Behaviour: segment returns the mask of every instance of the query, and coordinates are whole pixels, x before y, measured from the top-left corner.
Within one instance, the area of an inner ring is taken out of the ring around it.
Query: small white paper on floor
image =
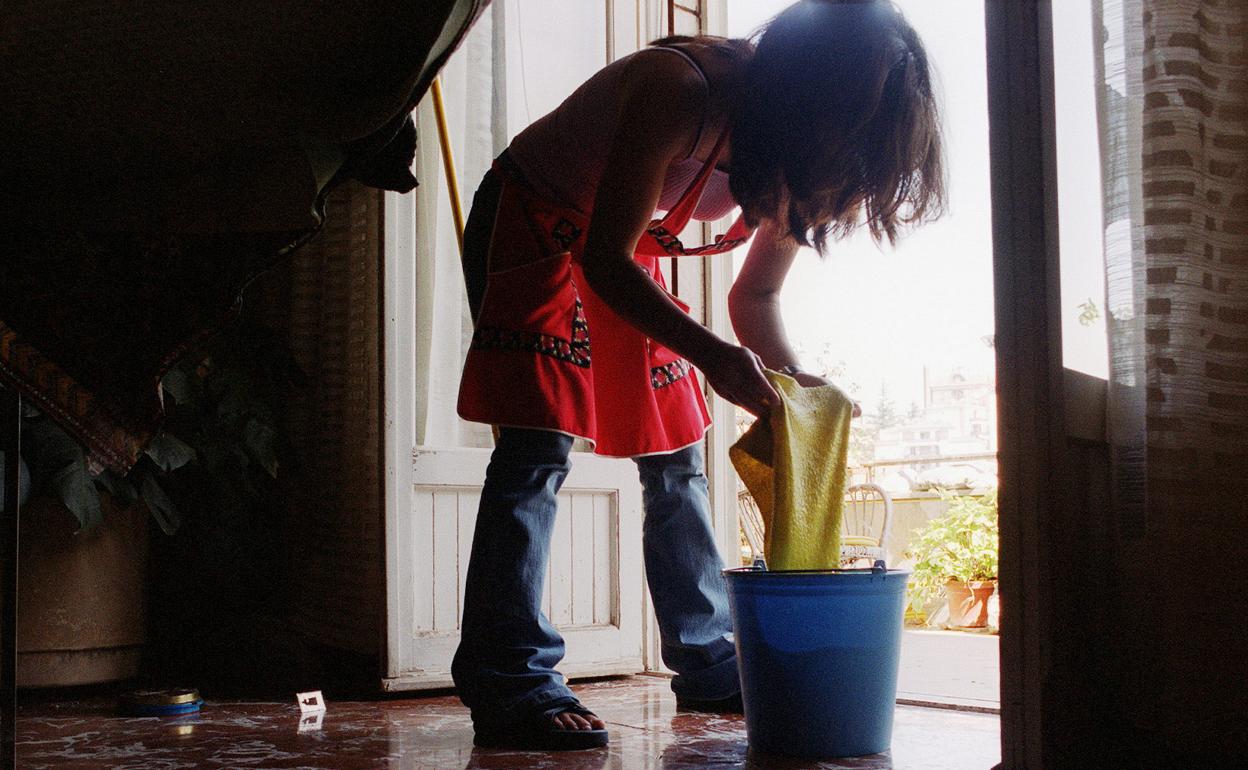
[[[318,691],[313,691],[297,693],[296,699],[302,713],[306,714],[322,712],[326,711],[326,706],[322,692]]]
[[[306,713],[301,716],[298,728],[298,733],[313,732],[318,731],[322,729],[323,721],[325,714],[325,710]]]

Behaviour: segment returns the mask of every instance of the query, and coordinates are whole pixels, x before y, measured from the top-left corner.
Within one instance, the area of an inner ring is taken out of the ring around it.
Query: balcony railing
[[[916,474],[935,466],[983,462],[992,462],[994,471],[998,453],[992,452],[962,454],[921,456],[871,461],[850,468],[854,483],[878,483],[882,470],[890,468],[913,468]]]

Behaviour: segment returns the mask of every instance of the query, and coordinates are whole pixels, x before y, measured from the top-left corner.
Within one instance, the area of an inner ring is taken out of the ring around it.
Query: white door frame
[[[463,532],[472,522],[458,511],[447,517],[419,515],[416,509],[424,501],[466,499],[470,504],[484,477],[490,450],[418,446],[415,401],[418,377],[416,340],[411,332],[417,322],[415,210],[411,199],[395,193],[386,193],[383,219],[384,405],[386,604],[384,686],[388,691],[450,686],[449,662],[458,638],[451,609],[457,588],[460,592],[467,553]],[[579,609],[560,628],[568,643],[569,655],[561,669],[570,676],[633,673],[644,669],[642,573],[640,554],[641,494],[634,464],[578,452],[560,498],[561,508],[587,506],[593,509],[596,539],[605,519],[614,530],[610,553],[616,572],[610,587],[612,607],[605,620],[600,615],[601,597],[594,593],[594,620],[585,623]],[[608,58],[616,58],[645,43],[648,13],[657,0],[603,0],[606,6]],[[578,570],[583,536],[568,529],[569,512],[563,512],[556,521],[556,538],[563,536],[570,545],[572,568]],[[445,545],[448,536],[459,540],[450,550],[451,566],[425,564],[432,539]],[[417,610],[428,610],[432,600],[440,625],[433,631],[416,622]],[[580,593],[584,588],[579,581],[557,581],[554,590]],[[431,596],[426,595],[430,578],[435,582]]]

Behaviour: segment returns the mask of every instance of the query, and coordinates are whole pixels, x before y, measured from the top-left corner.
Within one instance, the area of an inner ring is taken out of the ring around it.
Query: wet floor
[[[898,706],[891,753],[834,762],[784,760],[750,754],[742,717],[678,713],[666,679],[642,676],[573,686],[582,700],[608,722],[612,739],[608,748],[586,752],[551,754],[474,750],[469,715],[454,696],[330,703],[320,723],[303,725],[292,696],[287,702],[208,701],[199,715],[177,718],[126,718],[115,715],[111,701],[93,700],[26,705],[20,712],[19,768],[171,770],[185,768],[287,768],[346,770],[357,768],[424,769],[521,768],[677,770],[715,768],[889,768],[912,770],[986,770],[999,761],[999,719],[993,715],[906,706]]]

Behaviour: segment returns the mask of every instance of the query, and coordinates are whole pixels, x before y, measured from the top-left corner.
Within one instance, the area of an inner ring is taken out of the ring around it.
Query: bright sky
[[[846,362],[842,385],[859,384],[857,396],[868,412],[874,409],[884,384],[899,407],[922,402],[923,365],[937,372],[959,366],[969,372],[991,373],[994,353],[983,340],[993,334],[990,203],[983,0],[900,0],[899,4],[924,41],[942,93],[950,186],[950,211],[944,218],[906,236],[895,248],[877,247],[865,233],[833,246],[822,262],[813,250],[800,256],[782,294],[785,322],[792,340],[804,349],[807,367],[815,367],[814,356],[830,343],[830,360]],[[1085,327],[1078,324],[1079,304],[1090,297],[1103,307],[1103,281],[1100,257],[1100,213],[1089,0],[1062,0],[1055,12],[1059,113],[1059,162],[1064,276],[1062,306],[1067,366],[1105,376],[1104,326]],[[742,37],[790,4],[790,0],[729,0],[729,35]]]

